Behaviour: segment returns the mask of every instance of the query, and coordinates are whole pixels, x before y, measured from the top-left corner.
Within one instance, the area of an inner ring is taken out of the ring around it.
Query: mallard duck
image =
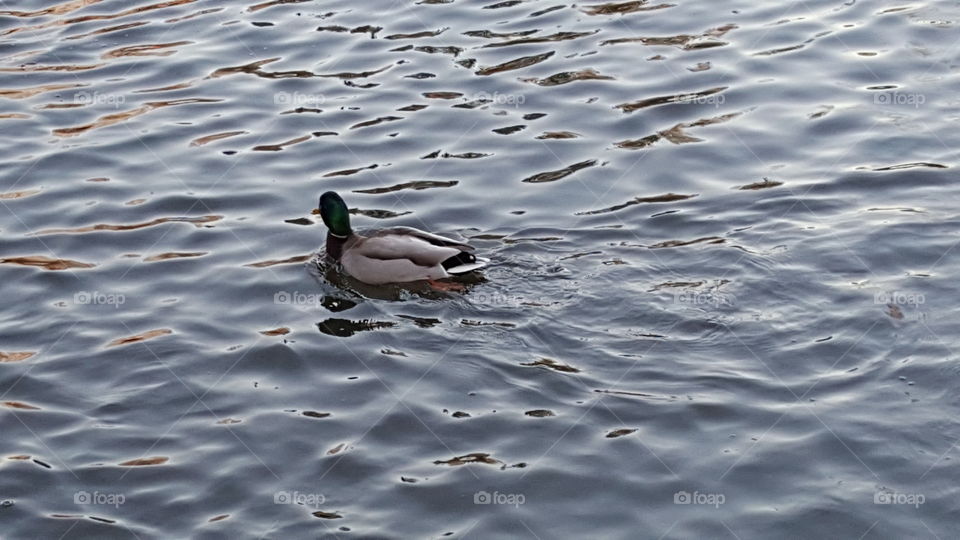
[[[344,270],[355,279],[373,285],[427,280],[432,281],[470,272],[486,266],[488,261],[472,254],[474,247],[464,243],[410,227],[396,227],[368,232],[363,236],[351,230],[348,207],[336,192],[328,191],[320,197],[319,206],[321,217],[328,230],[326,241],[326,252],[329,257],[339,262]]]

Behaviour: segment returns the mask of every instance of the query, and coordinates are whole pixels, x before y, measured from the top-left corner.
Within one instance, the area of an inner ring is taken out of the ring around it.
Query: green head
[[[343,237],[349,236],[352,232],[349,221],[349,213],[347,205],[337,193],[329,190],[320,197],[319,206],[321,216],[323,221],[328,228],[330,232],[336,236]]]

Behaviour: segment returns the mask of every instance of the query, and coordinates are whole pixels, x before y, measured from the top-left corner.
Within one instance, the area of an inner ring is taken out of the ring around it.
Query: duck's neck
[[[344,245],[348,238],[335,235],[330,232],[328,232],[326,239],[326,251],[328,255],[335,260],[339,261],[342,255]]]

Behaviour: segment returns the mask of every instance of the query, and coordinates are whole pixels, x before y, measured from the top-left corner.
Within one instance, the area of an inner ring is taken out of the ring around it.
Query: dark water
[[[0,538],[956,538],[960,530],[957,326],[958,210],[958,5],[947,1],[704,2],[643,0],[616,4],[452,0],[327,2],[322,1],[0,1],[0,269],[4,307],[0,315]],[[354,226],[410,225],[470,239],[494,264],[463,293],[353,286],[313,264],[325,230],[312,210],[320,192],[335,188],[355,210]]]

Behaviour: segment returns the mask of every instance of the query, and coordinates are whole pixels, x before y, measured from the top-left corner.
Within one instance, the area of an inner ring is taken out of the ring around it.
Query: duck
[[[325,247],[327,256],[338,263],[343,270],[353,278],[370,285],[381,285],[393,283],[405,283],[425,280],[433,284],[439,280],[476,271],[486,266],[490,260],[473,255],[475,248],[468,244],[411,227],[399,226],[357,234],[351,227],[348,207],[339,194],[333,191],[322,193],[319,202],[319,209],[322,220],[328,229]]]

